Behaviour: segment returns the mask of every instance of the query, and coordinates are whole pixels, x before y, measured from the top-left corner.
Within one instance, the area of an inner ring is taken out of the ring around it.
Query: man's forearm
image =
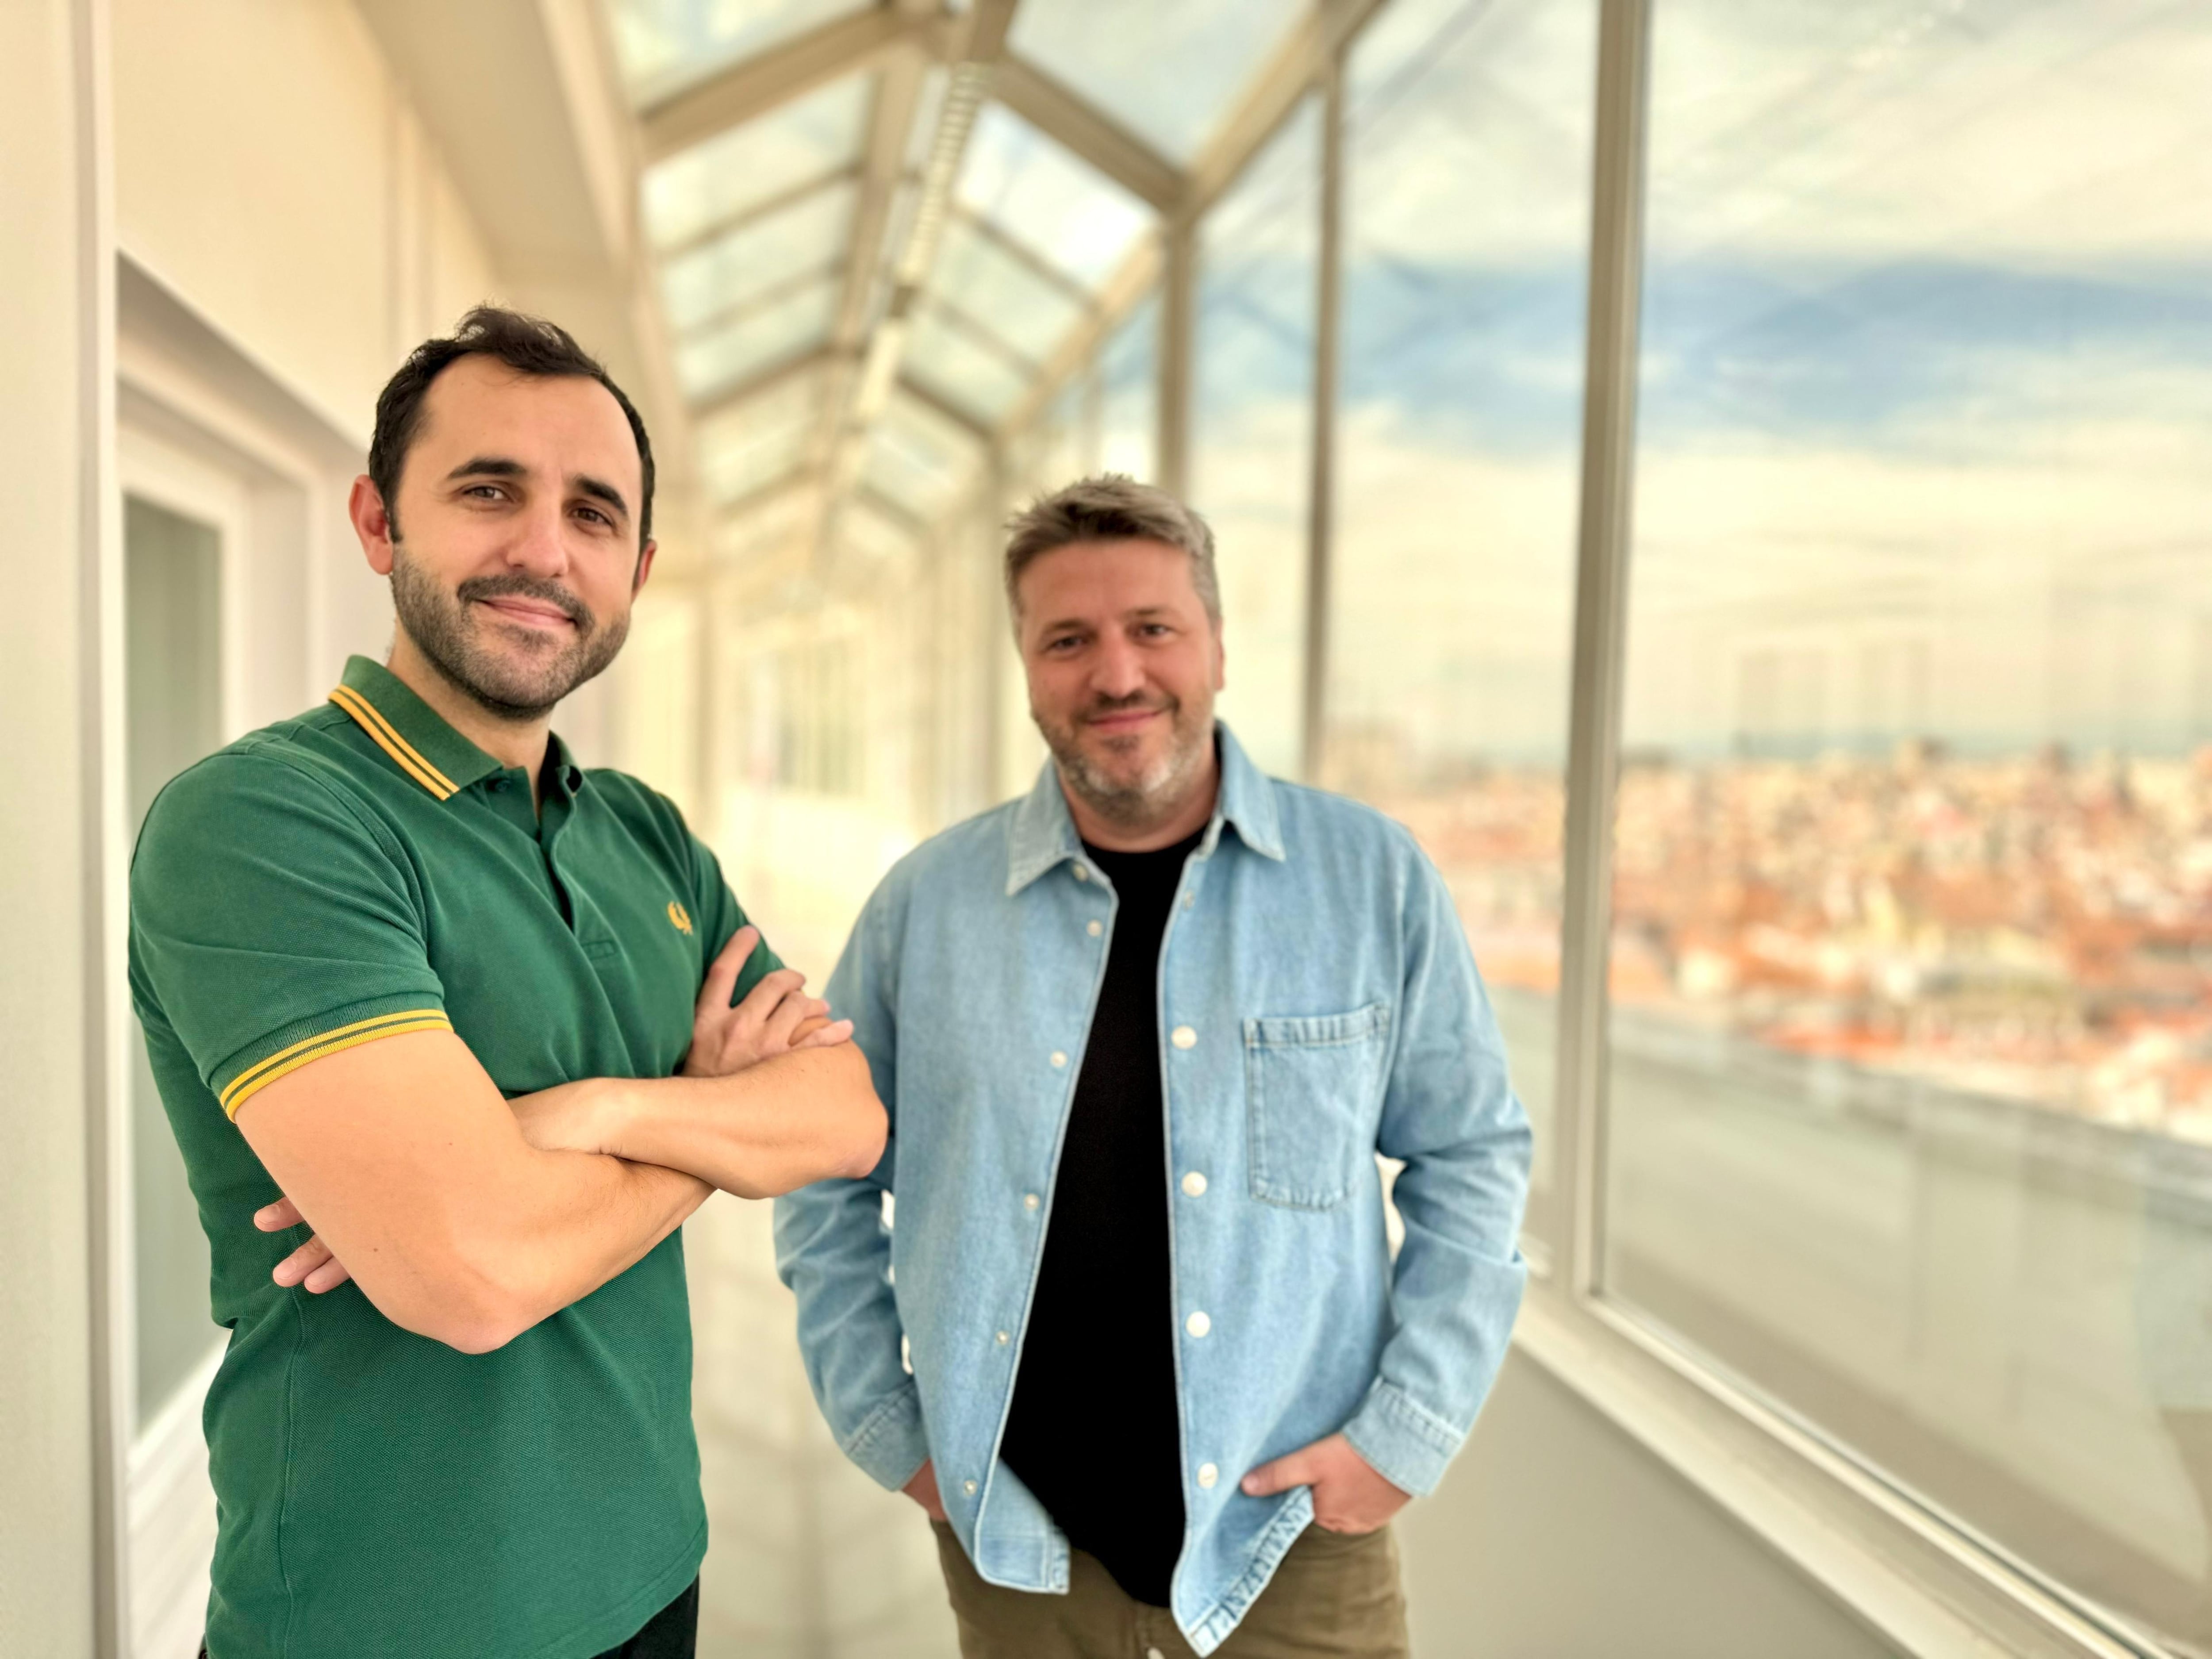
[[[679,1170],[740,1197],[775,1197],[823,1178],[865,1175],[882,1154],[887,1125],[862,1055],[849,1044],[787,1052],[728,1077],[596,1080],[557,1132],[561,1144],[584,1144],[625,1160]],[[528,1102],[514,1103],[528,1136],[543,1134]]]
[[[513,1230],[507,1239],[517,1257],[510,1265],[509,1284],[520,1295],[524,1328],[580,1299],[635,1266],[694,1213],[714,1191],[712,1185],[682,1171],[652,1164],[575,1153],[551,1153],[544,1156],[560,1160],[559,1184],[577,1183],[569,1201],[549,1204]]]

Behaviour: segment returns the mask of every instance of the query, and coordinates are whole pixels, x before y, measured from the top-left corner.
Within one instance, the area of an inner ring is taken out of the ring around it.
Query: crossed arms
[[[790,969],[769,975],[733,1007],[731,991],[759,934],[741,927],[709,969],[695,1009],[693,1044],[677,1078],[586,1079],[507,1101],[461,1040],[447,1031],[414,1031],[331,1054],[269,1085],[240,1107],[237,1127],[287,1196],[255,1218],[264,1231],[312,1221],[316,1236],[276,1268],[276,1281],[322,1292],[352,1277],[378,1310],[400,1327],[471,1354],[491,1351],[628,1269],[681,1224],[717,1187],[749,1198],[780,1194],[823,1177],[863,1176],[882,1155],[887,1125],[865,1060]]]

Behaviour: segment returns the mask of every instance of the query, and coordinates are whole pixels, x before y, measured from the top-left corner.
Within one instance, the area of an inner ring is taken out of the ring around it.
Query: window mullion
[[[1645,103],[1650,28],[1650,0],[1603,0],[1600,17],[1582,471],[1568,760],[1555,1121],[1559,1197],[1550,1240],[1560,1280],[1577,1297],[1595,1292],[1601,1271],[1607,998],[1614,786],[1617,769],[1631,532],[1644,201]]]

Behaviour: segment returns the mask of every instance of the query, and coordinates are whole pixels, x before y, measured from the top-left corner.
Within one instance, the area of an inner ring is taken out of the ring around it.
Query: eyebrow
[[[1133,608],[1120,614],[1120,621],[1143,620],[1173,616],[1173,607],[1161,605],[1152,605]],[[1086,629],[1093,625],[1090,619],[1080,617],[1066,617],[1043,625],[1042,631],[1048,633],[1066,629]]]
[[[530,468],[511,458],[481,454],[463,462],[446,476],[448,482],[471,477],[483,477],[519,478],[529,477]],[[580,493],[611,506],[627,522],[630,514],[626,499],[617,487],[591,475],[577,475],[573,486]]]
[[[616,487],[604,481],[587,475],[578,475],[574,480],[574,486],[580,493],[608,504],[626,523],[630,514],[626,500]]]
[[[506,477],[526,477],[528,470],[521,462],[508,458],[480,454],[462,463],[446,476],[448,482],[466,477],[479,476]]]

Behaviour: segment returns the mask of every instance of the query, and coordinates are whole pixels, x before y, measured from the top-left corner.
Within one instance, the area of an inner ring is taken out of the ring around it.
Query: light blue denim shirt
[[[1265,778],[1220,726],[1221,788],[1215,814],[1185,868],[1162,947],[1158,1008],[1170,1193],[1170,1259],[1188,1532],[1171,1589],[1175,1619],[1201,1656],[1231,1632],[1313,1513],[1310,1490],[1248,1498],[1238,1481],[1253,1467],[1342,1429],[1368,1462],[1407,1492],[1432,1490],[1466,1436],[1501,1364],[1526,1277],[1517,1249],[1531,1144],[1492,1012],[1443,883],[1405,829],[1352,801]],[[998,1455],[1046,1238],[1060,1146],[1116,917],[1115,894],[1089,863],[1049,763],[1030,794],[933,837],[893,868],[866,904],[826,994],[854,1028],[893,1125],[889,1150],[868,1179],[818,1182],[777,1203],[778,1270],[797,1293],[800,1344],[817,1397],[845,1453],[885,1487],[902,1486],[931,1455],[951,1524],[984,1579],[1027,1591],[1066,1592],[1071,1562],[1066,1537]],[[1406,1233],[1393,1264],[1376,1152],[1404,1161],[1394,1192]]]

